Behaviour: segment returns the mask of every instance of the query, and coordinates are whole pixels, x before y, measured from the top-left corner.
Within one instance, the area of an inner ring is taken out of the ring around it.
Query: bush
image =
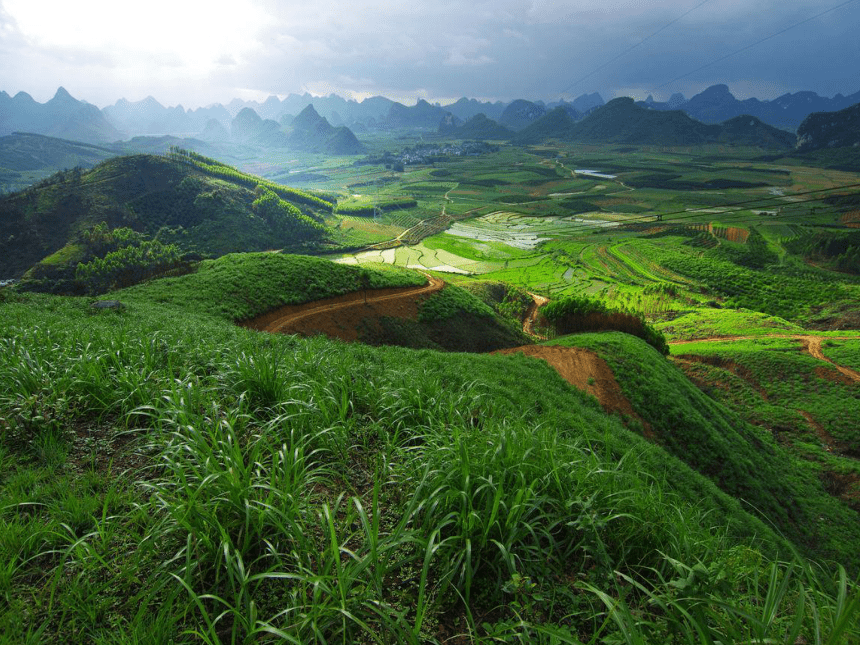
[[[550,324],[556,335],[563,335],[588,331],[605,331],[610,330],[619,331],[639,337],[664,355],[668,355],[669,347],[664,335],[647,323],[641,315],[610,309],[600,302],[584,297],[570,296],[548,303],[540,311]]]

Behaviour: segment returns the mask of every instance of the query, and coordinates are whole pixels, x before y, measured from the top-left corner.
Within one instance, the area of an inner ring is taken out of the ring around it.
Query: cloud
[[[714,60],[826,9],[818,0],[798,0],[787,5],[773,0],[712,0],[697,8],[698,0],[668,0],[658,3],[635,0],[475,0],[466,4],[453,0],[414,0],[408,3],[391,0],[319,1],[311,7],[297,0],[247,0],[239,6],[226,0],[150,0],[146,3],[118,3],[114,0],[77,0],[72,4],[47,0],[0,0],[0,89],[52,96],[58,85],[95,92],[80,98],[110,102],[133,92],[190,105],[229,100],[237,91],[284,95],[307,88],[366,94],[439,97],[554,98],[567,87],[573,96],[597,90],[609,97],[620,87],[690,95],[716,82],[739,85],[738,92],[811,90],[852,93],[860,82],[845,71],[860,68],[860,53],[853,30],[860,16],[860,3],[842,8],[712,66]]]
[[[530,40],[529,37],[519,31],[507,27],[502,30],[502,34],[507,37],[516,39],[529,44]]]
[[[458,50],[451,50],[445,61],[445,65],[458,66],[481,66],[491,64],[496,62],[495,59],[483,54],[470,56]]]

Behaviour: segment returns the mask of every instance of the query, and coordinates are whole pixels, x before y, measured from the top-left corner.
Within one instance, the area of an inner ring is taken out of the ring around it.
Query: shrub
[[[584,297],[570,296],[548,303],[540,311],[550,324],[556,335],[564,335],[578,332],[616,330],[639,337],[664,355],[668,355],[669,347],[664,335],[647,323],[641,315],[610,309],[600,302]]]

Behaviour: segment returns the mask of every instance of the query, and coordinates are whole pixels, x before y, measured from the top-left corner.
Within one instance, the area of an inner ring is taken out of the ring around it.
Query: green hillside
[[[848,507],[860,512],[860,437],[857,432],[856,417],[860,404],[860,388],[848,377],[804,351],[811,339],[786,337],[763,338],[755,341],[681,343],[672,347],[678,366],[713,398],[733,410],[745,421],[765,429],[787,450],[799,457],[803,469],[818,479],[825,490]],[[842,364],[857,369],[856,355],[860,349],[860,339],[854,332],[852,340],[832,340],[825,337],[815,338],[826,357],[839,359]]]
[[[154,302],[175,305],[191,313],[214,316],[229,322],[239,322],[253,318],[284,305],[299,304],[361,290],[366,282],[369,289],[424,285],[427,279],[421,273],[383,266],[368,268],[339,264],[323,259],[308,256],[265,253],[239,253],[201,262],[193,274],[175,278],[167,278],[142,284],[122,291],[120,296],[133,302]]]
[[[16,171],[31,171],[61,168],[90,167],[116,154],[113,148],[72,141],[31,133],[16,133],[0,137],[0,168]]]
[[[0,292],[0,554],[0,642],[187,643],[197,642],[552,643],[856,642],[860,591],[836,565],[812,566],[737,500],[669,452],[682,442],[683,419],[655,411],[673,397],[678,407],[702,407],[701,431],[729,431],[730,413],[704,401],[660,355],[635,339],[596,335],[585,337],[613,363],[622,349],[630,364],[616,367],[622,386],[641,396],[665,390],[656,402],[630,400],[676,438],[663,437],[668,451],[627,429],[587,395],[571,387],[543,362],[520,356],[450,354],[262,334],[231,325],[241,301],[222,303],[221,298],[264,276],[250,309],[267,309],[283,289],[317,273],[321,283],[350,280],[318,272],[313,259],[253,255],[224,257],[192,274],[120,292],[124,309],[95,311],[87,299]],[[833,537],[816,552],[855,567],[856,550],[838,553],[840,519],[832,516]],[[700,455],[729,462],[714,477],[744,462],[744,454],[711,454],[690,429],[689,447]],[[793,511],[802,519],[811,502],[797,497]],[[765,450],[760,479],[779,456]],[[767,505],[776,491],[765,487],[755,499]],[[781,490],[802,493],[792,478]],[[642,384],[651,373],[655,388]]]
[[[770,431],[754,426],[733,411],[710,398],[688,380],[681,371],[637,338],[616,332],[604,334],[583,334],[565,337],[547,343],[594,348],[610,364],[623,391],[637,413],[647,424],[657,443],[715,482],[722,490],[743,501],[744,507],[767,522],[792,541],[808,556],[826,558],[860,567],[855,538],[860,532],[860,513],[841,503],[830,494],[814,468],[778,444]]]
[[[226,255],[216,260],[205,260],[189,275],[152,281],[116,292],[123,301],[170,303],[194,313],[212,315],[231,322],[246,321],[285,305],[296,305],[362,290],[366,284],[369,289],[425,285],[427,277],[414,271],[377,265],[372,268],[339,264],[320,258],[296,255],[242,253]],[[484,352],[526,344],[531,341],[520,329],[520,321],[496,312],[479,299],[460,288],[448,285],[441,291],[423,300],[418,307],[418,320],[392,316],[375,317],[371,312],[359,331],[360,341],[372,345],[390,345],[420,349]]]
[[[199,155],[177,151],[169,157],[137,155],[110,159],[88,171],[76,170],[58,174],[27,190],[0,198],[0,274],[4,278],[19,277],[39,262],[29,277],[53,287],[53,282],[73,279],[76,263],[90,260],[84,239],[103,222],[109,229],[126,228],[166,245],[175,245],[180,252],[216,256],[235,251],[259,251],[276,248],[309,249],[324,241],[328,234],[322,215],[331,212],[332,203],[314,195],[251,176]]]

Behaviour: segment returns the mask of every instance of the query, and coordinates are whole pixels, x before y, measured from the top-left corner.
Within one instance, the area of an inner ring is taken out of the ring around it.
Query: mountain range
[[[5,91],[0,91],[0,136],[20,132],[40,134],[70,140],[91,143],[107,143],[122,138],[122,134],[105,116],[96,106],[75,99],[61,86],[52,99],[43,104],[36,102],[28,93],[20,92],[11,98]]]
[[[75,99],[62,87],[43,105],[22,91],[13,97],[0,91],[0,189],[11,190],[34,181],[21,174],[29,170],[52,171],[76,165],[89,167],[111,154],[142,152],[160,153],[175,145],[226,158],[248,146],[263,149],[275,148],[331,155],[360,155],[366,150],[347,123],[360,132],[414,130],[461,139],[506,140],[523,145],[549,140],[659,145],[699,145],[707,142],[785,150],[796,145],[803,151],[855,146],[858,140],[856,119],[849,107],[860,101],[860,93],[824,99],[811,92],[790,93],[771,101],[737,100],[725,85],[715,85],[688,100],[678,93],[663,103],[620,98],[605,104],[599,94],[583,95],[573,101],[547,103],[520,99],[506,103],[464,98],[445,106],[420,100],[410,107],[383,97],[372,97],[359,102],[332,95],[325,97],[292,94],[282,100],[272,95],[262,103],[237,100],[189,111],[180,106],[164,107],[153,96],[134,103],[123,99],[103,109]],[[805,119],[797,139],[785,129],[774,128],[772,123],[792,123]],[[99,149],[73,148],[76,141]],[[809,111],[828,108],[824,116]],[[22,136],[15,132],[51,137]]]
[[[796,139],[792,134],[765,124],[755,117],[746,115],[730,119],[720,124],[706,124],[691,117],[681,110],[663,111],[653,110],[636,103],[631,98],[623,97],[611,101],[579,121],[575,121],[564,108],[558,107],[519,132],[511,141],[521,144],[535,144],[551,139],[570,142],[599,143],[618,143],[640,145],[694,146],[712,143],[769,148],[791,149]]]
[[[227,103],[187,110],[181,106],[165,107],[151,96],[135,102],[122,99],[100,110],[96,106],[75,99],[61,86],[51,100],[41,105],[24,91],[12,96],[0,90],[0,136],[17,132],[26,132],[97,144],[117,141],[143,135],[192,136],[209,141],[224,140],[224,131],[230,132],[233,121],[243,110],[251,109],[261,120],[282,124],[289,122],[309,105],[333,127],[346,126],[355,131],[406,129],[437,130],[442,119],[451,114],[448,125],[456,127],[480,114],[511,130],[522,130],[556,108],[561,107],[576,121],[605,104],[598,93],[585,94],[571,101],[542,102],[519,99],[509,102],[488,102],[465,97],[447,105],[432,104],[422,99],[410,106],[379,96],[357,101],[334,95],[318,97],[307,94],[290,94],[284,100],[272,95],[263,102],[234,99]],[[847,96],[822,97],[813,92],[786,94],[770,101],[753,98],[738,100],[725,85],[714,85],[689,99],[680,94],[673,95],[668,101],[658,102],[649,97],[638,105],[656,111],[680,110],[704,124],[717,124],[742,115],[753,116],[770,125],[794,131],[810,113],[838,111],[860,102],[860,91]]]
[[[761,100],[754,98],[738,100],[723,83],[710,87],[688,100],[679,94],[673,95],[668,102],[656,102],[649,96],[642,104],[646,107],[657,110],[673,110],[680,109],[692,117],[704,123],[720,123],[732,118],[743,115],[754,116],[770,125],[794,131],[809,114],[816,112],[829,112],[838,111],[860,102],[860,91],[847,96],[837,94],[831,98],[822,97],[813,92],[805,91],[785,94],[773,100]]]
[[[93,144],[116,142],[138,136],[163,136],[194,137],[209,141],[223,141],[225,132],[230,133],[234,119],[244,110],[250,109],[263,121],[287,124],[309,105],[333,127],[347,126],[354,131],[408,129],[435,131],[444,115],[450,114],[458,119],[458,125],[481,113],[495,121],[511,119],[518,129],[523,127],[548,110],[560,105],[582,114],[604,103],[599,94],[584,95],[571,102],[562,101],[546,104],[540,101],[488,102],[465,98],[445,106],[420,100],[410,107],[379,95],[359,101],[345,99],[334,94],[325,97],[291,94],[282,100],[274,95],[262,102],[234,99],[225,105],[217,104],[191,110],[180,106],[166,107],[151,96],[139,101],[130,101],[123,98],[102,109],[73,97],[61,86],[53,98],[44,104],[37,103],[28,93],[20,92],[13,97],[0,90],[0,137],[20,131]],[[515,112],[524,105],[530,106],[524,116],[516,117]]]

